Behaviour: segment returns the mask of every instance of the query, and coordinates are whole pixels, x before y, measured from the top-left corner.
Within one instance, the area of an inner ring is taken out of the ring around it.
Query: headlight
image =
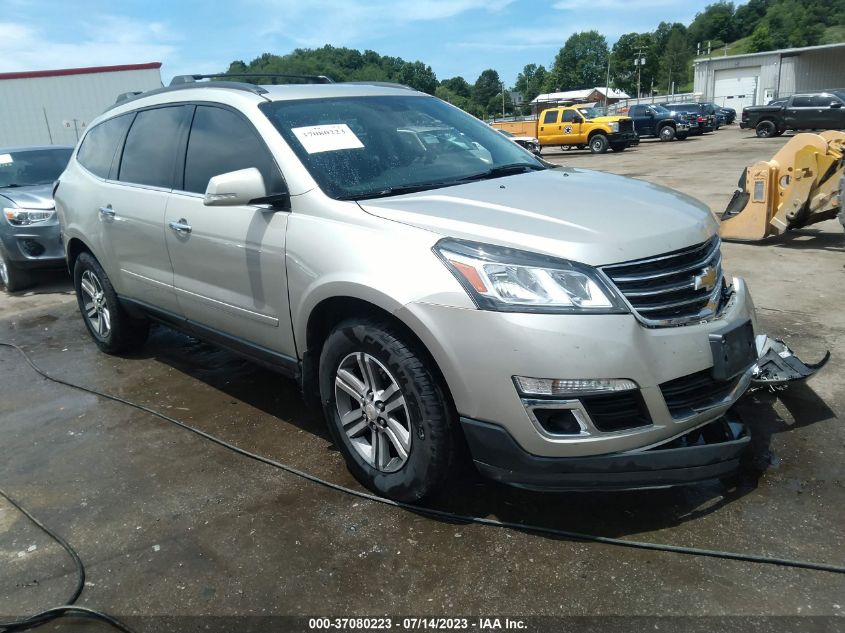
[[[612,133],[618,133],[619,131],[619,123],[617,122],[612,122],[610,125]]]
[[[54,209],[46,209],[4,208],[3,211],[6,219],[12,226],[23,226],[41,223],[51,219],[55,213]]]
[[[574,313],[624,313],[628,311],[621,299],[593,268],[579,263],[553,258],[518,250],[457,240],[445,239],[435,245],[434,250],[467,291],[480,309],[511,312]]]

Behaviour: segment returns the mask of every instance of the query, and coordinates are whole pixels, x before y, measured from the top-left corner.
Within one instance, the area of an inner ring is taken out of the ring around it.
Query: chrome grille
[[[717,235],[704,243],[655,257],[605,266],[601,268],[628,301],[642,321],[648,325],[657,326],[680,325],[713,317],[719,310],[725,285],[721,263],[720,241]]]

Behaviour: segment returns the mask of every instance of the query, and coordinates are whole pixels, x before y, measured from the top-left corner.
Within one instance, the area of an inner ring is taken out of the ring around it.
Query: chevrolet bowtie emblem
[[[707,291],[711,291],[715,288],[718,278],[717,268],[710,266],[708,266],[701,271],[701,273],[695,276],[694,281],[695,290],[706,289]]]

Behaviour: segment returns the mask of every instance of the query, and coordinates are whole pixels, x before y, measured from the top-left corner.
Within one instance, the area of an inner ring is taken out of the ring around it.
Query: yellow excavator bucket
[[[756,163],[747,168],[740,179],[739,187],[721,218],[720,235],[727,240],[757,241],[772,235],[780,235],[792,228],[797,228],[835,217],[839,210],[839,181],[842,176],[845,152],[845,133],[837,131],[825,131],[820,134],[800,133],[791,138],[770,160]]]

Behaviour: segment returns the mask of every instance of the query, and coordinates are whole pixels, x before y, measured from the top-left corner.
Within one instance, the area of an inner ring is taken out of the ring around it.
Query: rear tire
[[[89,253],[83,253],[77,258],[74,269],[74,283],[81,315],[90,335],[101,350],[109,354],[119,354],[140,348],[147,339],[150,325],[147,320],[131,318],[124,310],[108,277],[98,261]]]
[[[688,138],[688,134],[686,133],[678,133],[675,138],[680,141],[686,140]]]
[[[666,125],[659,129],[658,135],[661,141],[667,142],[672,140],[676,137],[676,133],[675,129],[670,125]]]
[[[7,258],[4,250],[0,247],[0,285],[9,293],[17,292],[26,288],[32,283],[29,272],[17,266]]]
[[[350,471],[363,485],[380,495],[404,502],[415,502],[431,494],[443,484],[452,471],[458,445],[456,414],[429,360],[389,322],[375,319],[350,319],[339,324],[326,339],[321,352],[319,368],[321,400],[331,436],[343,455]]]
[[[602,154],[607,152],[609,144],[608,138],[602,134],[596,134],[589,139],[589,147],[591,152],[595,154]]]
[[[776,135],[777,129],[773,121],[760,121],[755,128],[757,137],[762,138],[768,138]]]

